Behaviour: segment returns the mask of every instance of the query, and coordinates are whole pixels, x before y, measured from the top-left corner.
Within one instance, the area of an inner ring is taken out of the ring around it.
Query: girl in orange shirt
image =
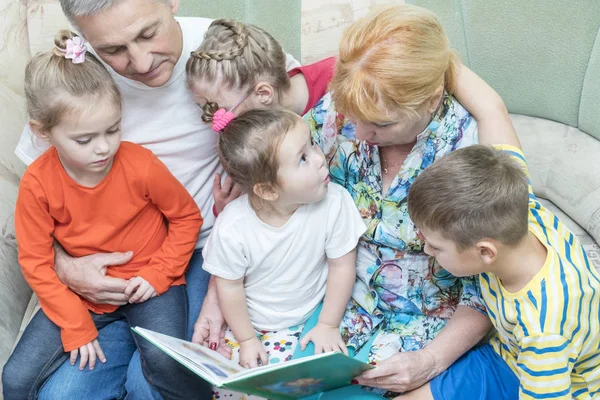
[[[138,145],[120,141],[121,101],[119,90],[106,69],[88,50],[82,39],[67,30],[56,35],[54,50],[34,56],[26,68],[25,88],[30,127],[39,139],[47,141],[53,146],[28,167],[21,181],[15,216],[20,264],[25,278],[40,300],[41,309],[31,321],[4,369],[3,378],[5,399],[34,397],[47,378],[69,357],[73,366],[79,357],[79,369],[109,367],[98,339],[98,329],[117,319],[125,318],[131,326],[139,326],[184,339],[187,326],[187,304],[184,275],[202,224],[200,212],[192,197],[154,154]],[[75,258],[91,254],[133,251],[133,258],[125,265],[108,267],[106,274],[129,281],[125,291],[130,303],[122,306],[92,303],[80,297],[61,282],[54,270],[54,242]],[[193,398],[203,384],[186,369],[149,343],[136,338],[145,377],[166,398]]]

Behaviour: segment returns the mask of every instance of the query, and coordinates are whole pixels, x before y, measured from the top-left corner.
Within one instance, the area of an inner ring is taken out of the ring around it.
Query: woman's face
[[[350,120],[356,125],[356,135],[357,139],[365,141],[370,145],[384,146],[409,144],[415,142],[417,137],[427,126],[431,119],[431,114],[427,113],[423,116],[421,114],[417,117],[410,118],[403,114],[397,113],[387,113],[392,117],[390,121],[383,122],[375,121],[361,121],[349,116]]]

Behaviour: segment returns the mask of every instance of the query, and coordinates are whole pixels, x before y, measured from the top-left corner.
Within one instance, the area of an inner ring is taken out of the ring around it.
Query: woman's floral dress
[[[309,125],[314,139],[325,153],[329,166],[331,180],[345,187],[350,193],[368,228],[358,247],[357,262],[357,280],[341,326],[347,344],[357,352],[368,342],[370,343],[369,362],[375,362],[385,359],[400,351],[420,350],[437,335],[460,304],[485,313],[485,307],[481,298],[477,278],[458,278],[441,268],[434,260],[423,252],[424,244],[419,238],[407,210],[407,195],[412,183],[423,170],[437,159],[452,151],[478,142],[476,121],[452,96],[445,94],[441,105],[429,125],[417,138],[416,144],[404,162],[386,194],[382,194],[382,175],[378,148],[356,139],[354,125],[336,112],[331,96],[327,93],[304,118]]]

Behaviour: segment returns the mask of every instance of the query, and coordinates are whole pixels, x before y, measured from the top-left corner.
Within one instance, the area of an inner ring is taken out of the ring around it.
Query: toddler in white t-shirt
[[[226,337],[241,365],[249,368],[291,359],[304,323],[324,299],[318,323],[303,339],[303,345],[312,340],[317,353],[337,350],[348,354],[338,328],[355,281],[356,244],[366,228],[349,193],[339,185],[329,182],[329,174],[323,153],[312,140],[308,125],[294,113],[281,110],[252,110],[234,118],[232,111],[246,99],[246,95],[229,111],[222,109],[216,112],[213,121],[213,128],[219,133],[218,151],[225,168],[232,178],[246,193],[229,204],[218,217],[204,250],[204,269],[215,276],[219,303],[229,328]]]

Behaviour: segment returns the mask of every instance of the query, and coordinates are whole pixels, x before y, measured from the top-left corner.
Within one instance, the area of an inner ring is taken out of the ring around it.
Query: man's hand
[[[71,257],[62,250],[59,246],[55,246],[56,255],[55,258],[55,270],[60,280],[64,283],[72,290],[91,302],[99,304],[123,305],[127,303],[129,299],[125,292],[127,285],[127,281],[123,279],[106,276],[106,270],[108,266],[125,264],[131,260],[134,252],[118,253],[100,253],[78,258]]]
[[[200,344],[213,350],[217,351],[226,357],[231,359],[231,348],[225,342],[225,333],[227,326],[220,309],[214,287],[209,286],[208,292],[202,305],[202,309],[194,326],[194,330],[192,342]]]
[[[215,209],[218,214],[222,212],[226,205],[240,196],[242,192],[241,191],[238,186],[233,183],[232,179],[228,175],[221,186],[221,175],[217,173],[214,177],[213,182],[213,195],[215,202]]]

